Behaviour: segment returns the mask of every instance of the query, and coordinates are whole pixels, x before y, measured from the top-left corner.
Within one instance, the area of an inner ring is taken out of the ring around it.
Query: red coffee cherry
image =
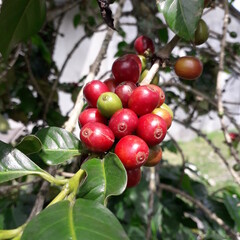
[[[203,66],[201,61],[198,58],[190,56],[184,56],[186,57],[181,57],[176,61],[175,68],[175,72],[177,76],[183,79],[189,80],[193,80],[201,76],[203,70]]]
[[[112,131],[114,133],[115,137],[119,139],[127,135],[130,135],[134,133],[137,127],[138,123],[138,118],[137,116],[132,110],[128,109],[120,109],[112,116],[109,122],[109,127]]]
[[[138,116],[141,116],[151,112],[156,108],[159,103],[159,95],[157,91],[150,85],[144,85],[146,86],[141,86],[136,88],[133,92],[129,98],[128,103],[128,108],[129,108],[135,112]]]
[[[129,58],[131,58],[135,60],[138,64],[140,72],[141,74],[142,68],[142,62],[138,55],[134,54],[126,54],[125,56]]]
[[[99,122],[105,124],[107,124],[107,118],[106,118],[103,116],[101,114],[98,110],[97,108],[89,108],[80,113],[78,120],[79,126],[81,127],[90,122]]]
[[[109,150],[112,146],[115,140],[114,134],[113,133],[109,127],[101,123],[95,122],[91,122],[86,124],[82,127],[82,128],[80,132],[80,138],[83,143],[90,151],[97,152],[104,152]]]
[[[134,43],[134,47],[138,54],[143,55],[148,51],[152,54],[153,54],[155,50],[153,40],[146,36],[141,36],[137,38]]]
[[[127,135],[119,140],[119,141],[116,145],[115,149],[115,153],[119,158],[122,162],[126,169],[133,169],[141,167],[147,160],[149,153],[149,149],[147,145],[144,140],[143,140],[137,136],[133,135]]]
[[[144,166],[148,167],[152,167],[157,165],[161,160],[162,158],[162,149],[160,145],[155,145],[157,146],[154,146],[150,148],[149,149],[149,155],[148,159],[144,165]]]
[[[115,92],[121,100],[122,102],[123,107],[127,107],[128,106],[128,102],[129,98],[131,95],[133,91],[133,90],[137,88],[137,85],[136,84],[132,82],[126,81],[121,83],[116,87]]]
[[[137,131],[137,135],[145,141],[149,146],[153,146],[158,144],[162,142],[166,134],[167,130],[167,126],[165,121],[160,117],[155,114],[151,113],[140,117],[138,123]]]
[[[86,84],[83,90],[83,94],[85,98],[89,105],[96,108],[97,104],[98,97],[103,93],[105,92],[109,92],[110,91],[107,86],[107,85],[102,82],[98,80],[94,80]]]
[[[152,87],[150,88],[152,88],[158,92],[159,94],[159,102],[157,106],[159,107],[160,106],[165,102],[165,94],[163,90],[159,86],[152,84],[147,85]]]
[[[115,79],[116,78],[109,78],[103,81],[103,83],[107,85],[107,86],[111,92],[115,92],[116,86],[117,88],[117,83]]]
[[[126,55],[115,60],[112,66],[112,73],[118,84],[125,81],[128,81],[136,83],[138,80],[141,72],[139,66],[135,59]]]
[[[137,169],[128,169],[126,170],[127,174],[127,188],[136,187],[134,186],[138,185],[141,179],[141,169],[139,168],[135,168]]]

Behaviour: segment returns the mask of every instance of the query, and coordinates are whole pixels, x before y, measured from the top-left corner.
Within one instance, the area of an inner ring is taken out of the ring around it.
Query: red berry
[[[161,161],[162,157],[162,149],[160,145],[158,145],[151,147],[149,150],[149,155],[148,159],[144,165],[144,166],[149,167],[155,166]]]
[[[116,78],[111,78],[104,80],[104,82],[103,83],[107,85],[107,86],[111,92],[115,92],[116,86],[117,88],[117,83],[115,79]]]
[[[159,102],[157,106],[159,107],[160,106],[165,102],[165,94],[163,90],[159,86],[152,84],[147,85],[150,86],[154,89],[159,93]]]
[[[137,135],[145,141],[149,146],[153,146],[158,144],[163,141],[167,131],[167,126],[165,121],[160,117],[155,114],[151,113],[149,114],[147,114],[139,118],[139,120],[137,130]]]
[[[123,82],[118,85],[115,90],[115,92],[121,100],[123,105],[123,107],[127,107],[128,106],[128,102],[129,98],[131,95],[134,89],[138,88],[137,87],[135,83],[127,81],[128,82]]]
[[[131,135],[127,135],[119,140],[119,141],[116,145],[115,149],[115,153],[119,158],[122,162],[126,169],[133,169],[138,168],[144,164],[147,160],[149,153],[149,149],[147,145],[144,140],[143,140],[137,136]]]
[[[138,64],[135,59],[132,58],[125,55],[124,56],[119,58],[115,60],[112,66],[112,72],[114,77],[118,83],[120,83],[126,81],[130,81],[136,83],[138,80],[141,72]]]
[[[84,98],[85,96],[86,100],[90,106],[95,107],[97,106],[97,102],[98,98],[101,94],[105,92],[109,92],[110,91],[106,84],[98,80],[94,80],[86,84],[83,90]]]
[[[133,187],[139,184],[139,183],[141,179],[141,169],[139,168],[135,168],[137,169],[130,169],[126,170],[127,174],[127,188]]]
[[[140,74],[142,70],[142,64],[141,60],[138,55],[134,54],[127,54],[124,56],[128,57],[133,58],[138,64],[140,70]]]
[[[88,123],[89,122],[99,122],[105,124],[107,124],[107,119],[103,116],[100,113],[97,108],[89,108],[80,113],[78,120],[79,126],[81,127]]]
[[[134,47],[138,54],[145,55],[143,54],[147,51],[149,51],[153,54],[155,50],[153,41],[148,37],[146,36],[141,36],[137,38],[134,43]]]
[[[133,92],[128,101],[128,108],[129,108],[135,112],[138,116],[141,116],[151,112],[156,108],[159,102],[159,95],[157,91],[150,85],[144,85],[146,86],[141,86],[136,88]]]
[[[101,123],[95,122],[89,122],[83,126],[80,132],[80,138],[83,143],[90,151],[97,152],[104,152],[109,150],[112,146],[115,140],[114,134],[113,133],[109,127]]]
[[[132,110],[128,109],[120,109],[112,116],[109,122],[109,127],[113,132],[116,138],[120,139],[121,138],[127,135],[130,135],[134,133],[137,127],[138,122],[138,118],[137,116]]]

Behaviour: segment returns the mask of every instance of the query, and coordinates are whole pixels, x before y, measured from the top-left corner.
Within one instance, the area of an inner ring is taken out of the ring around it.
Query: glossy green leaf
[[[8,181],[25,175],[32,174],[45,175],[46,172],[44,171],[40,168],[34,163],[25,155],[20,151],[18,149],[14,149],[12,146],[1,141],[0,142],[0,183]]]
[[[85,182],[81,187],[79,192],[79,196],[88,199],[95,200],[101,203],[106,203],[107,198],[112,195],[119,195],[125,190],[127,182],[127,177],[125,169],[122,163],[116,155],[112,153],[108,153],[103,160],[97,159],[93,159],[89,160],[82,165],[82,169],[87,172],[87,178]]]
[[[232,195],[226,192],[224,194],[224,200],[223,200],[226,207],[231,217],[234,221],[238,232],[240,232],[240,209],[239,205],[240,199],[236,196],[238,195]]]
[[[22,152],[27,155],[39,152],[42,148],[42,144],[39,138],[34,135],[27,135],[29,136],[25,136],[21,141],[16,147],[16,148]]]
[[[34,218],[26,227],[23,233],[21,240],[29,240],[34,238],[34,240],[54,240],[56,239],[67,240],[71,239],[76,240],[105,240],[109,239],[120,240],[127,240],[128,238],[122,227],[114,215],[106,208],[102,205],[93,201],[82,199],[78,199],[74,205],[67,201],[61,201],[47,208]]]
[[[81,155],[81,151],[83,150],[80,140],[78,139],[72,134],[61,128],[53,127],[47,127],[49,128],[44,128],[40,130],[36,133],[36,135],[41,141],[43,145],[42,150],[39,155],[43,159],[46,164],[51,165],[55,165],[60,164],[70,159],[75,156]]]
[[[25,40],[34,34],[38,32],[43,23],[45,19],[46,11],[45,0],[26,0],[16,1],[10,0],[12,1],[4,1],[1,8],[0,19],[0,30],[1,34],[0,43],[0,51],[5,58],[6,58],[13,47],[19,42]]]
[[[195,29],[196,31],[197,26],[202,14],[204,4],[204,0],[191,0],[193,1],[185,0],[160,0],[158,4],[159,4],[160,11],[162,12],[168,25],[172,31],[182,38],[188,41],[190,41],[194,39]]]

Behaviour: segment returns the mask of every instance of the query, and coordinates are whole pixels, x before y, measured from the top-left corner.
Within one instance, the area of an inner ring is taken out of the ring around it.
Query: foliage
[[[62,114],[59,107],[58,91],[69,92],[74,100],[84,84],[86,76],[82,76],[77,83],[63,83],[59,81],[72,54],[70,52],[61,69],[55,64],[53,56],[60,23],[64,14],[73,6],[77,6],[77,12],[72,18],[74,28],[83,27],[86,37],[91,38],[103,23],[99,10],[98,1],[70,1],[59,7],[54,1],[34,0],[14,1],[3,1],[0,14],[0,31],[3,33],[0,40],[0,51],[2,55],[0,62],[0,131],[6,133],[9,129],[8,119],[18,121],[27,126],[33,125],[32,131],[11,144],[0,141],[0,227],[0,239],[33,239],[60,239],[145,239],[149,231],[151,239],[231,239],[232,235],[225,228],[236,232],[240,231],[239,211],[240,191],[233,183],[209,195],[206,182],[188,167],[185,159],[182,166],[172,166],[164,158],[156,169],[156,190],[151,189],[151,173],[148,168],[144,168],[142,181],[136,188],[126,189],[127,175],[122,163],[114,153],[98,154],[88,152],[77,137],[61,127],[68,117]],[[145,34],[152,38],[159,49],[164,48],[169,41],[169,28],[181,38],[178,47],[189,55],[199,56],[205,66],[201,78],[191,82],[176,78],[162,85],[166,94],[166,99],[176,112],[180,108],[188,116],[181,123],[190,128],[195,119],[212,111],[217,112],[215,97],[218,68],[218,51],[205,47],[197,48],[192,44],[196,28],[204,10],[204,1],[172,0],[149,1],[132,0],[133,11],[122,13],[135,18],[138,35]],[[238,61],[240,52],[239,42],[226,43],[225,56],[225,70],[232,75],[239,74]],[[116,56],[129,52],[133,42],[127,43],[127,33],[120,24],[118,34],[121,39]],[[163,148],[167,149],[174,154],[183,154],[181,148],[173,138],[161,144]],[[160,59],[166,62],[167,67],[159,71],[163,76],[168,75],[174,62],[179,56],[170,52],[169,59]],[[35,216],[30,216],[39,196],[45,200],[43,210]],[[216,153],[226,162],[219,149],[200,131],[196,131],[199,136],[206,140]],[[208,214],[187,198],[186,194],[201,203],[209,210]],[[49,191],[43,190],[42,178],[51,184]],[[161,183],[173,187],[175,193],[161,187]],[[233,154],[230,141],[226,144]],[[218,6],[219,2],[215,1],[211,8]],[[218,223],[223,221],[224,228]],[[103,15],[105,10],[100,7]],[[153,55],[152,62],[157,58]],[[105,1],[108,7],[110,1]],[[237,34],[230,34],[235,38]],[[234,123],[233,118],[227,116]],[[179,195],[178,190],[184,193]],[[217,41],[222,40],[218,36]],[[80,44],[84,38],[79,40]]]

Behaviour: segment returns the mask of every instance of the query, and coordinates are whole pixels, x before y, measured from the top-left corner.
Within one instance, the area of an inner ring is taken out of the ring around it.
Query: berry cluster
[[[131,187],[137,185],[141,177],[141,166],[154,166],[161,160],[162,150],[159,144],[162,142],[166,134],[167,130],[171,125],[173,116],[171,109],[164,103],[165,99],[165,95],[162,89],[158,86],[153,84],[143,85],[139,84],[141,77],[141,73],[143,72],[146,65],[142,64],[146,61],[145,57],[133,54],[127,54],[115,60],[112,66],[112,73],[113,77],[104,81],[94,80],[85,85],[83,92],[85,98],[89,106],[83,110],[79,116],[80,136],[81,141],[90,151],[97,152],[106,152],[114,149],[115,154],[119,157],[126,169],[128,177],[127,187]],[[152,40],[144,36],[140,36],[135,42],[134,46],[138,54],[154,54],[154,46]]]

